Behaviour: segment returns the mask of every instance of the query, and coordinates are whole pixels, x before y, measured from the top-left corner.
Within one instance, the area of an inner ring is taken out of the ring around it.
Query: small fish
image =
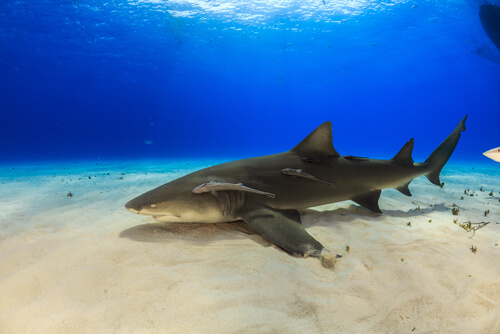
[[[150,145],[154,143],[153,141],[149,140],[145,140],[144,143]]]
[[[498,147],[493,149],[492,149],[485,152],[482,154],[489,158],[495,161],[500,162],[500,147]]]
[[[286,168],[281,170],[282,174],[287,175],[289,175],[295,177],[300,177],[320,182],[327,184],[331,186],[336,186],[335,184],[324,180],[322,180],[314,176],[304,172],[300,169],[299,169]]]

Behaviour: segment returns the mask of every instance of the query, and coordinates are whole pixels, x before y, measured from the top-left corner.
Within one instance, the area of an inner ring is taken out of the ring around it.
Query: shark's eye
[[[157,205],[155,204],[151,204],[150,207],[154,209],[154,207],[155,209]]]

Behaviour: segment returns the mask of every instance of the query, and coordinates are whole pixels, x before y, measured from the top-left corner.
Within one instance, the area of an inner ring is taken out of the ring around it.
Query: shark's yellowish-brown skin
[[[216,223],[243,220],[271,242],[285,250],[297,255],[318,257],[326,267],[333,265],[335,257],[330,254],[321,243],[308,234],[301,222],[299,210],[315,206],[347,200],[351,200],[372,211],[382,213],[377,203],[383,188],[395,188],[407,196],[411,196],[408,186],[414,178],[424,175],[434,184],[440,186],[440,172],[454,150],[460,137],[460,132],[465,131],[466,116],[444,141],[438,146],[424,162],[414,163],[412,158],[413,138],[405,144],[396,156],[389,160],[376,160],[351,156],[340,156],[333,146],[330,121],[322,124],[291,150],[283,153],[229,162],[200,170],[165,184],[143,194],[124,205],[131,212],[143,215],[152,215],[154,219],[162,222],[191,223]]]
[[[489,158],[495,161],[500,162],[500,147],[498,147],[493,149],[492,149],[485,152],[482,154]]]

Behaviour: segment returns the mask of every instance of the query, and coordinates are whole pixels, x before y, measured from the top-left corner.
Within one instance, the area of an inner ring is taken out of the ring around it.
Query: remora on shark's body
[[[315,206],[347,200],[351,200],[372,211],[381,213],[378,203],[382,188],[395,188],[407,196],[411,196],[408,186],[414,178],[424,175],[434,184],[440,186],[440,172],[454,150],[460,137],[460,132],[465,131],[466,116],[455,129],[431,154],[423,163],[414,163],[412,158],[413,138],[408,141],[394,158],[387,160],[378,160],[349,156],[341,156],[332,145],[331,122],[322,124],[291,150],[283,153],[229,162],[200,170],[165,184],[143,194],[124,205],[131,212],[144,215],[152,215],[154,219],[164,222],[182,222],[213,223],[243,220],[271,242],[285,250],[297,255],[319,257],[324,265],[329,266],[334,262],[333,258],[321,243],[308,234],[301,222],[299,210]]]

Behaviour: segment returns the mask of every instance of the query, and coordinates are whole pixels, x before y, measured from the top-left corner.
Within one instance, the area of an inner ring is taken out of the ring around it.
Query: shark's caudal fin
[[[439,176],[442,169],[450,157],[454,150],[460,137],[460,133],[465,130],[465,122],[468,115],[466,115],[452,133],[436,148],[426,160],[425,163],[427,163],[430,168],[430,172],[426,176],[430,182],[436,185],[441,186],[441,184]]]

